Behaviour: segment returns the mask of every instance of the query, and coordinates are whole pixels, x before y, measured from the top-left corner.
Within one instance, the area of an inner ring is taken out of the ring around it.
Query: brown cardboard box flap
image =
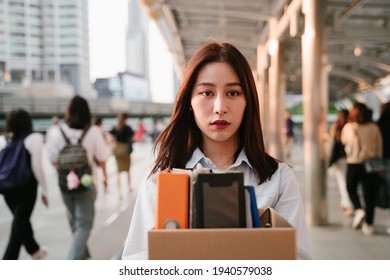
[[[182,260],[255,260],[259,259],[272,260],[288,260],[297,258],[295,229],[287,224],[275,220],[279,215],[273,210],[261,209],[260,214],[268,213],[264,217],[270,218],[273,228],[234,228],[212,229],[190,229],[168,230],[152,230],[148,232],[149,252],[149,259]]]
[[[291,225],[281,216],[272,208],[268,208],[264,209],[265,208],[260,208],[259,211],[261,223],[262,228],[263,227],[271,227],[276,228],[291,227]]]

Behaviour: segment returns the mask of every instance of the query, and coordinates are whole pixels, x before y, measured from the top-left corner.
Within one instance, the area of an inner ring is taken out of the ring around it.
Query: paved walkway
[[[330,176],[328,180],[327,196],[329,224],[325,226],[309,226],[309,232],[314,258],[320,260],[352,260],[369,259],[373,260],[390,259],[390,236],[386,232],[387,227],[390,226],[390,211],[377,209],[375,221],[375,228],[376,232],[373,236],[367,237],[359,230],[352,230],[351,225],[351,218],[344,217],[339,207],[339,196],[334,178]],[[137,190],[146,169],[151,163],[151,144],[147,143],[138,144],[134,145],[134,152],[132,156],[132,184],[136,190],[129,193],[123,183],[121,190],[124,194],[124,198],[119,200],[117,190],[115,186],[115,165],[111,157],[108,162],[109,180],[109,192],[100,191],[97,198],[95,222],[90,241],[90,247],[92,258],[102,260],[119,258],[129,226]],[[71,240],[71,234],[67,223],[65,209],[56,182],[55,170],[46,162],[46,173],[50,183],[50,206],[47,210],[38,200],[32,218],[32,222],[37,240],[43,245],[49,248],[47,259],[57,260],[66,259]],[[1,257],[6,247],[12,217],[2,198],[0,199],[0,247]],[[294,147],[291,163],[304,192],[303,185],[304,174],[302,147],[298,145]],[[19,259],[28,259],[26,252],[22,249]],[[102,190],[101,185],[98,190]]]
[[[309,234],[312,246],[313,255],[314,259],[321,260],[390,260],[390,236],[385,232],[390,225],[390,211],[378,208],[376,208],[374,225],[375,229],[375,234],[371,236],[365,236],[361,230],[355,230],[351,228],[352,218],[345,217],[339,207],[340,198],[337,185],[334,177],[329,173],[327,183],[328,224],[324,226],[309,226]],[[303,164],[303,151],[302,146],[296,145],[293,152],[290,163],[293,167],[298,180],[301,184],[303,193],[304,179],[305,174]]]
[[[134,144],[134,151],[132,155],[132,167],[131,172],[134,191],[130,192],[125,184],[125,176],[121,175],[121,190],[123,194],[123,199],[119,199],[115,176],[116,172],[114,157],[109,158],[107,165],[108,167],[109,185],[107,194],[103,191],[103,187],[99,185],[99,190],[95,206],[95,216],[94,225],[89,243],[92,259],[117,259],[122,249],[124,240],[127,234],[138,187],[140,183],[146,168],[151,164],[151,144]],[[44,206],[38,199],[31,219],[37,241],[43,246],[48,247],[49,252],[47,259],[56,260],[62,260],[67,258],[67,254],[72,240],[71,232],[66,217],[66,210],[61,198],[55,170],[49,162],[45,162],[45,168],[46,176],[49,182],[49,209]],[[9,232],[12,219],[11,213],[5,204],[4,199],[0,196],[0,258],[3,255],[8,239]],[[28,259],[29,257],[23,247],[20,255],[20,259]]]

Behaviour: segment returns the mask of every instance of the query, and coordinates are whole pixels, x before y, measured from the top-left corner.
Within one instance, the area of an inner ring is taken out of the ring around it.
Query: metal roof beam
[[[207,8],[207,9],[200,7],[196,6],[192,7],[187,7],[187,5],[171,5],[167,4],[169,8],[174,9],[180,12],[184,13],[189,10],[193,13],[198,14],[204,16],[210,16],[215,18],[215,15],[219,13],[221,14],[221,16],[240,19],[244,19],[248,20],[248,19],[256,21],[266,21],[271,18],[271,14],[265,14],[260,11],[248,10],[246,11],[232,10],[225,8],[217,7]]]
[[[223,33],[241,36],[250,37],[251,37],[251,34],[255,34],[260,31],[255,27],[240,26],[228,25],[226,27],[216,26],[215,24],[209,23],[205,23],[207,24],[197,25],[193,25],[184,27],[179,30],[179,33],[184,36],[189,36],[199,34],[216,34]]]
[[[293,0],[291,2],[282,16],[278,21],[276,25],[275,36],[273,39],[280,39],[285,31],[286,31],[290,23],[290,19],[292,14],[296,14],[302,6],[302,0]],[[270,33],[273,33],[272,29]]]
[[[375,81],[374,81],[371,79],[361,75],[355,73],[351,73],[351,72],[344,69],[338,68],[334,68],[329,74],[332,76],[338,76],[343,77],[356,83],[366,85],[373,85]]]
[[[369,2],[364,4],[364,9],[369,9],[386,10],[390,10],[390,2],[389,2],[386,0],[381,3],[377,2],[375,3],[371,3]],[[351,1],[343,2],[327,1],[327,6],[332,7],[344,7]]]
[[[351,63],[355,61],[358,61],[366,63],[376,67],[390,73],[390,61],[388,61],[381,59],[380,60],[372,57],[363,56],[357,57],[352,55],[336,54],[331,54],[333,55],[329,57],[329,61],[333,61]]]
[[[273,1],[245,0],[245,4],[243,1],[231,0],[212,0],[214,1],[206,0],[187,1],[179,0],[160,0],[161,3],[163,3],[174,6],[179,6],[179,5],[188,7],[190,9],[195,6],[200,7],[207,8],[211,6],[227,6],[240,8],[245,7],[249,9],[259,9],[259,10],[263,9],[267,11],[270,9],[271,2],[275,2]]]
[[[349,4],[345,9],[340,12],[336,18],[336,25],[340,25],[342,23],[346,20],[355,12],[367,2],[369,0],[355,0]]]
[[[343,28],[336,33],[328,33],[329,39],[335,39],[339,36],[340,37],[345,37],[345,36],[357,38],[368,37],[376,37],[381,39],[382,40],[388,38],[390,38],[390,29],[375,28],[355,27],[346,27],[348,28]]]
[[[177,66],[179,68],[176,72],[180,78],[184,70],[186,62],[185,61],[184,50],[178,30],[177,26],[175,21],[171,10],[164,4],[161,7],[165,18],[171,31],[172,35],[173,35],[176,47],[176,55],[175,53],[176,58]]]

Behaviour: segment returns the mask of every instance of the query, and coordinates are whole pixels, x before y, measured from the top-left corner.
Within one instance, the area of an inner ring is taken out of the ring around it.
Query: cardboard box
[[[212,229],[189,229],[167,230],[152,230],[148,232],[148,237],[149,259],[154,260],[262,260],[289,260],[297,258],[296,241],[295,229],[291,227],[285,219],[284,219],[273,210],[274,209],[260,209],[262,225],[267,225],[269,228],[234,228]]]

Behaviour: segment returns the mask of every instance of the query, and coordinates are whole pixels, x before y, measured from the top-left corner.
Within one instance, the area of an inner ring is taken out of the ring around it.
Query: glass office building
[[[89,78],[89,67],[88,0],[0,0],[0,78],[1,84],[28,86],[35,83],[44,82],[64,83],[72,85],[75,92],[81,93],[90,87]]]

